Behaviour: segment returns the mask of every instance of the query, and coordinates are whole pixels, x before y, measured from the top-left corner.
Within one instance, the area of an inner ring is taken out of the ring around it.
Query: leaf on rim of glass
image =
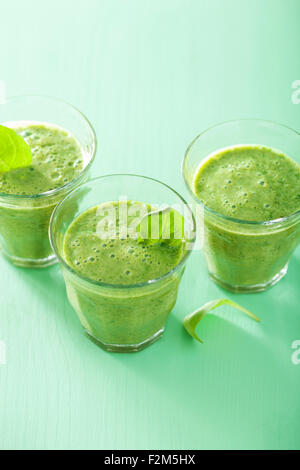
[[[164,243],[170,246],[176,246],[182,243],[184,239],[184,217],[179,212],[168,207],[160,210],[154,209],[145,215],[137,228],[138,232],[138,241],[145,244],[152,245],[160,243]]]
[[[0,125],[0,173],[8,172],[14,169],[26,167],[31,165],[32,161],[32,153],[30,148],[23,138],[16,133],[13,129]]]

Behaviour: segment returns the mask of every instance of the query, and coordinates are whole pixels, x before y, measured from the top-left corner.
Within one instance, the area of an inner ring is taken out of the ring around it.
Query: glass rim
[[[93,138],[93,147],[91,153],[91,157],[89,161],[83,170],[73,179],[59,188],[55,188],[51,190],[36,194],[30,195],[24,195],[12,194],[4,193],[0,192],[0,198],[8,200],[34,200],[46,197],[54,196],[63,192],[78,182],[81,178],[90,168],[95,158],[97,152],[98,144],[96,133],[94,127],[84,113],[79,110],[79,109],[68,102],[59,98],[57,98],[45,95],[39,95],[31,94],[29,95],[19,95],[7,98],[3,104],[8,104],[11,102],[15,102],[19,100],[30,98],[34,99],[37,98],[59,103],[64,105],[70,109],[74,111],[83,118],[92,134]],[[0,108],[1,110],[1,103]]]
[[[96,281],[89,278],[75,271],[64,259],[60,254],[56,244],[54,233],[54,227],[55,219],[59,210],[63,207],[64,203],[76,192],[79,192],[82,188],[91,184],[98,183],[102,180],[114,177],[133,177],[139,179],[145,179],[163,186],[168,189],[173,193],[188,207],[193,225],[194,233],[196,228],[196,221],[192,211],[183,197],[175,190],[167,184],[151,177],[141,175],[126,173],[117,173],[115,174],[109,174],[94,178],[85,183],[82,184],[69,193],[56,207],[52,213],[49,225],[49,237],[51,246],[60,263],[70,272],[77,277],[86,282],[93,285],[104,288],[124,290],[129,289],[140,288],[148,286],[152,286],[165,279],[180,269],[186,262],[192,251],[193,250],[186,250],[186,252],[182,258],[176,266],[166,273],[159,277],[144,282],[132,284],[114,284]],[[196,235],[195,234],[192,241],[193,245],[195,243]]]
[[[298,217],[300,218],[300,209],[297,211],[287,216],[275,219],[264,221],[255,221],[240,219],[224,215],[217,211],[211,209],[202,202],[195,194],[187,180],[184,169],[187,160],[191,150],[194,145],[202,136],[211,131],[227,124],[232,124],[241,122],[246,123],[265,123],[280,127],[281,128],[287,130],[296,135],[300,138],[300,132],[288,126],[279,123],[275,121],[253,118],[242,118],[240,119],[234,119],[221,122],[207,128],[195,137],[188,146],[182,162],[182,175],[186,186],[189,192],[195,201],[203,207],[205,211],[214,216],[218,217],[227,221],[242,225],[257,226],[272,226],[287,222],[294,220]]]

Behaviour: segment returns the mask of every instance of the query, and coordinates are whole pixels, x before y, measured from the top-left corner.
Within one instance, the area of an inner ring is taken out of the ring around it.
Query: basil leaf
[[[32,155],[31,150],[23,138],[16,133],[13,129],[0,125],[0,172],[8,172],[14,169],[19,168],[25,167],[29,166],[32,162]]]
[[[192,313],[186,316],[183,323],[185,328],[189,335],[201,343],[204,343],[199,337],[196,332],[196,328],[201,320],[208,314],[213,310],[223,305],[228,305],[233,307],[241,311],[256,321],[258,322],[262,321],[259,318],[243,307],[236,303],[228,299],[217,299],[207,303],[199,309]]]
[[[171,246],[176,246],[183,243],[184,235],[184,217],[179,212],[174,210],[167,206],[165,209],[157,210],[153,210],[144,216],[140,224],[137,228],[139,234],[138,241],[145,244],[152,245],[159,243],[165,243]]]

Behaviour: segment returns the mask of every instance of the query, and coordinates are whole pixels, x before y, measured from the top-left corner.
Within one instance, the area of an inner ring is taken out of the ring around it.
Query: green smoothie
[[[62,187],[74,179],[83,170],[83,157],[81,149],[75,138],[67,131],[54,125],[38,123],[24,123],[15,123],[13,128],[25,141],[29,146],[32,152],[33,158],[32,165],[26,168],[16,169],[9,172],[0,174],[0,193],[15,195],[36,195]]]
[[[212,209],[216,214],[206,210],[204,226],[205,230],[204,249],[211,275],[226,287],[245,288],[249,286],[265,286],[286,270],[287,263],[299,241],[299,218],[272,224],[268,222],[296,214],[300,209],[300,165],[282,153],[267,147],[246,145],[227,148],[215,153],[206,158],[197,170],[194,180],[194,192],[207,208]]]
[[[84,168],[83,154],[80,146],[76,139],[66,130],[51,124],[24,121],[20,122],[7,123],[7,127],[12,127],[28,144],[32,152],[33,157],[32,164],[28,167],[13,170],[9,172],[0,174],[0,227],[1,243],[4,253],[15,262],[26,265],[43,263],[53,256],[49,241],[48,233],[49,221],[54,208],[65,194],[58,195],[50,192],[63,187],[78,177]]]
[[[176,302],[178,287],[184,268],[177,270],[164,278],[164,276],[178,266],[185,253],[185,244],[182,239],[172,243],[168,240],[163,240],[152,243],[127,236],[122,240],[119,235],[119,205],[114,203],[116,210],[116,238],[100,238],[97,229],[100,219],[99,208],[105,208],[106,204],[92,208],[77,217],[68,229],[64,238],[64,259],[74,272],[94,282],[93,286],[79,277],[70,274],[64,270],[69,300],[78,314],[82,324],[90,335],[105,345],[139,345],[162,331],[168,316]],[[128,227],[132,224],[136,217],[128,215]],[[130,202],[127,209],[133,204],[143,204]],[[154,209],[148,206],[148,212]]]

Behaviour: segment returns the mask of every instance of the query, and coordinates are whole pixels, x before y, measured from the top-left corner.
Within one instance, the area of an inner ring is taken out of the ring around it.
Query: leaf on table
[[[228,305],[236,309],[241,311],[251,318],[258,322],[262,321],[256,316],[248,310],[231,300],[227,299],[217,299],[207,303],[203,306],[192,313],[188,315],[184,318],[184,326],[189,335],[201,343],[203,342],[196,333],[196,329],[200,321],[208,314],[215,309],[223,305]]]

